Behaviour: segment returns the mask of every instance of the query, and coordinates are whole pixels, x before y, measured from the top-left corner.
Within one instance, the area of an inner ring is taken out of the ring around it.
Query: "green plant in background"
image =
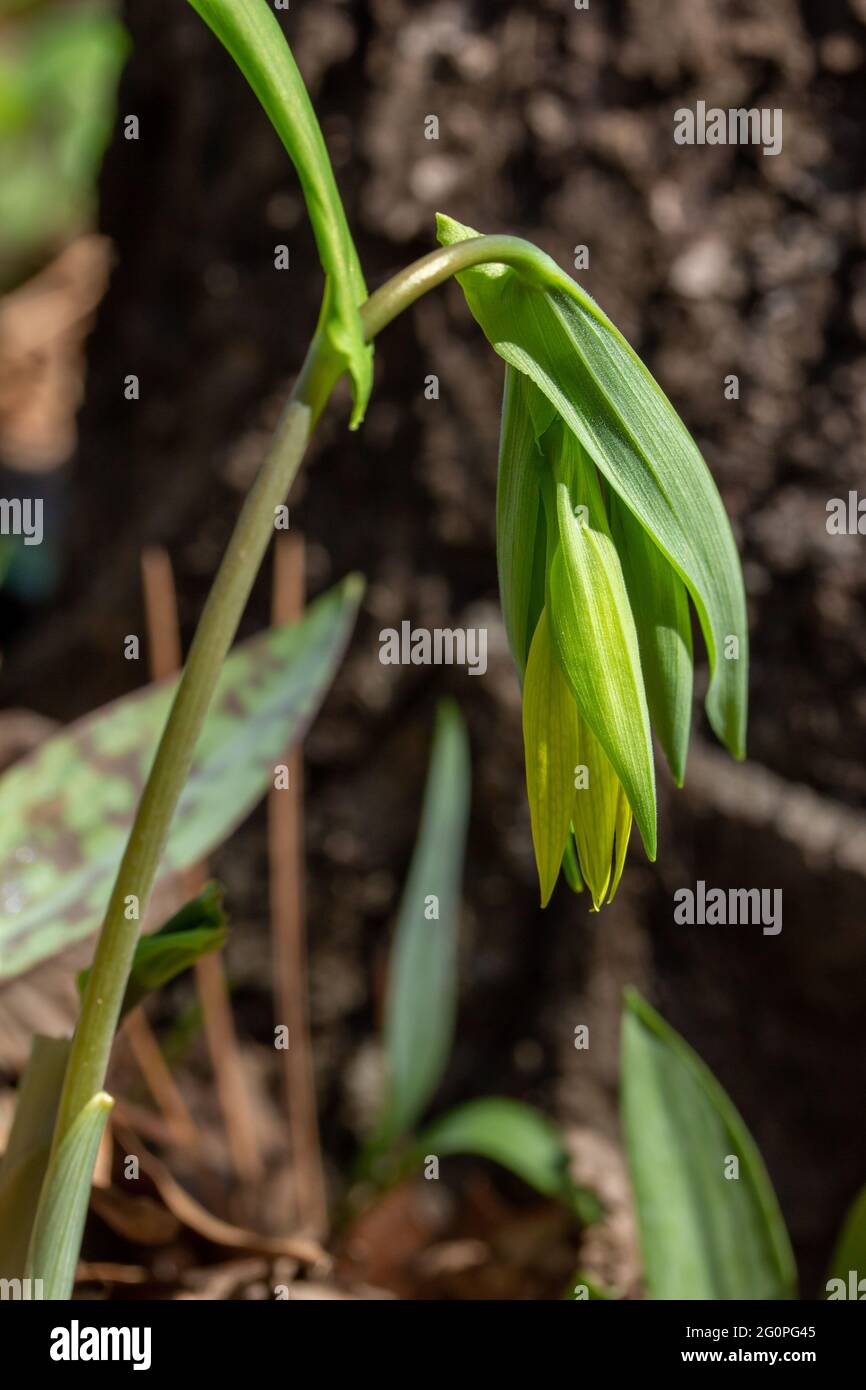
[[[122,852],[103,824],[88,835],[88,872],[74,890],[85,898],[89,927],[98,908],[103,924],[66,1067],[31,1246],[31,1273],[37,1278],[63,1252],[65,1274],[51,1283],[59,1297],[72,1286],[68,1252],[74,1242],[62,1193],[70,1168],[83,1190],[95,1132],[103,1117],[105,1072],[136,953],[140,927],[165,851],[184,835],[185,816],[172,828],[221,672],[273,528],[273,519],[300,466],[312,430],[339,377],[349,374],[354,392],[353,427],[362,420],[371,384],[370,344],[380,331],[423,294],[456,274],[489,341],[507,363],[498,509],[499,569],[506,626],[525,685],[524,723],[532,826],[544,902],[550,896],[561,861],[574,889],[587,882],[595,907],[613,892],[621,872],[633,814],[650,857],[655,854],[655,790],[649,728],[651,715],[677,777],[681,780],[691,692],[687,591],[703,629],[712,671],[706,707],[715,730],[736,756],[743,755],[746,701],[746,625],[739,567],[727,520],[704,463],[673,409],[624,340],[583,291],[539,248],[511,236],[479,236],[447,218],[439,218],[440,248],[401,272],[369,298],[316,117],[268,0],[189,0],[235,59],[270,117],[299,174],[326,279],[319,323],[276,435],[245,502],[202,615]],[[445,1035],[409,1082],[395,1061],[382,1135],[394,1140],[421,1113],[447,1051]],[[56,949],[74,928],[55,874],[53,917],[33,913],[0,927],[23,961],[38,933]],[[488,1104],[488,1150],[500,1152],[517,1112],[506,1101]],[[425,949],[401,921],[396,972]],[[479,1117],[463,1110],[450,1117],[451,1144],[463,1143]],[[387,1037],[401,1036],[408,1023],[397,1000],[388,1007]],[[437,1142],[447,1148],[449,1129],[442,1121]],[[31,891],[37,896],[43,875],[34,871]],[[83,814],[78,801],[66,808],[71,818]],[[588,775],[576,790],[575,767]],[[117,872],[109,895],[105,875]],[[451,966],[439,960],[442,982]]]
[[[453,1040],[457,1006],[457,955],[461,888],[470,792],[470,764],[465,728],[455,705],[443,702],[438,711],[420,828],[401,902],[389,966],[384,1033],[386,1089],[382,1113],[360,1161],[359,1173],[378,1182],[420,1171],[428,1158],[474,1154],[497,1162],[545,1196],[559,1200],[585,1225],[598,1219],[602,1211],[594,1195],[571,1181],[568,1152],[557,1126],[535,1108],[510,1098],[488,1097],[470,1101],[442,1115],[419,1133],[417,1128],[446,1071]]]
[[[178,683],[173,679],[124,697],[95,712],[45,742],[0,779],[0,979],[12,978],[97,929]],[[352,576],[310,606],[299,624],[265,632],[238,646],[223,666],[159,868],[162,879],[195,865],[230,834],[271,786],[274,766],[288,745],[302,738],[332,680],[352,630],[362,589],[360,580]]]
[[[786,1226],[761,1155],[744,1122],[715,1077],[685,1040],[633,989],[626,991],[621,1033],[621,1123],[635,1200],[646,1290],[651,1298],[661,1300],[777,1300],[797,1297],[797,1271]],[[828,1300],[856,1298],[866,1295],[866,1278],[859,1280],[866,1267],[866,1187],[855,1200],[845,1220],[831,1260],[824,1291]]]
[[[62,241],[89,224],[93,212],[99,163],[111,133],[115,89],[128,48],[127,32],[108,6],[104,5],[44,4],[6,7],[0,22],[0,284],[9,284]]]
[[[69,1040],[35,1036],[22,1078],[13,1126],[0,1165],[0,1278],[20,1278],[30,1264],[43,1271],[46,1297],[61,1296],[73,1279],[82,1230],[90,1195],[92,1160],[111,1106],[111,1098],[101,1092],[83,1112],[84,1119],[67,1150],[56,1155],[60,1209],[43,1219],[40,1230],[35,1227],[37,1204],[49,1162],[52,1133],[71,1044]],[[123,1017],[153,990],[163,986],[207,953],[222,948],[228,927],[221,907],[222,893],[217,884],[210,884],[154,934],[139,941],[121,1013]],[[52,1230],[62,1223],[63,1231],[56,1249],[51,1250]],[[49,1243],[43,1260],[40,1246],[43,1238]],[[83,989],[88,971],[81,974],[78,987]]]
[[[861,1302],[866,1295],[866,1187],[862,1187],[845,1217],[831,1260],[827,1276],[826,1289],[828,1300],[855,1299]]]
[[[717,1081],[690,1046],[633,990],[627,992],[622,1024],[621,1059],[621,1106],[623,1134],[634,1192],[647,1291],[652,1299],[731,1300],[791,1299],[796,1296],[796,1269],[784,1221],[761,1156],[744,1122]]]
[[[0,925],[0,977],[11,978],[97,928],[177,681],[171,680],[124,697],[53,737],[0,779],[0,870],[4,907]],[[227,837],[272,784],[274,764],[302,738],[330,684],[354,623],[362,585],[352,576],[309,607],[300,623],[260,634],[238,647],[224,664],[159,873],[166,880],[199,861]],[[12,1132],[0,1164],[0,1278],[41,1277],[46,1298],[69,1296],[90,1193],[92,1159],[110,1108],[110,1098],[99,1090],[79,1113],[83,1118],[51,1157],[51,1143],[72,1042],[36,1036],[21,1082]],[[224,943],[227,929],[217,885],[210,885],[154,933],[137,940],[119,1012],[121,1018],[145,997]],[[36,1220],[42,1184],[54,1195]],[[79,976],[79,989],[86,998],[90,970]]]

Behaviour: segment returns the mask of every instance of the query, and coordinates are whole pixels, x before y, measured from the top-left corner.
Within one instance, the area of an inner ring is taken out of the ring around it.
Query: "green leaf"
[[[470,765],[466,730],[456,705],[443,701],[438,711],[419,833],[401,903],[391,958],[385,1010],[385,1045],[388,1086],[385,1109],[373,1143],[384,1148],[414,1125],[435,1091],[446,1067],[453,1039],[457,992],[456,958],[462,875],[470,791]]]
[[[505,361],[529,377],[554,407],[621,499],[647,530],[687,586],[697,610],[709,656],[711,677],[706,703],[709,719],[718,736],[736,757],[744,757],[747,708],[747,622],[741,569],[728,519],[713,480],[697,448],[669,401],[621,334],[588,295],[548,257],[538,252],[533,277],[501,265],[473,268],[458,276],[471,310],[494,348]],[[478,235],[471,229],[440,215],[437,220],[439,241],[446,245]]]
[[[627,992],[622,1029],[622,1126],[635,1197],[647,1287],[652,1298],[660,1300],[787,1299],[795,1296],[796,1272],[785,1225],[763,1161],[741,1117],[707,1067],[694,1052],[634,990]],[[732,1157],[738,1159],[739,1177],[727,1177],[725,1171]]]
[[[612,902],[618,888],[624,868],[632,825],[633,815],[630,805],[624,791],[620,785],[616,816],[615,831],[616,850],[613,874],[608,899],[608,903]]]
[[[609,890],[611,899],[617,886],[612,881],[618,812],[625,795],[606,755],[587,724],[578,717],[578,741],[574,765],[587,768],[587,785],[577,785],[573,793],[571,806],[574,834],[582,876],[591,893],[594,910],[599,910]]]
[[[866,1186],[860,1191],[847,1214],[836,1246],[832,1257],[827,1279],[843,1279],[847,1296],[850,1272],[854,1271],[858,1280],[866,1278]]]
[[[553,558],[549,580],[551,630],[559,659],[583,719],[606,754],[629,799],[650,860],[656,853],[655,779],[650,728],[636,633],[620,564],[606,518],[597,475],[571,434],[557,425],[546,436],[555,471],[557,524],[560,543]]]
[[[544,608],[536,627],[530,650],[524,687],[523,718],[527,788],[533,839],[541,892],[541,906],[546,907],[554,889],[569,839],[575,793],[574,770],[578,760],[578,715],[574,699],[563,674],[552,642],[547,614]]]
[[[562,862],[562,869],[570,889],[576,893],[581,893],[584,886],[573,838],[570,836],[566,844]]]
[[[148,936],[140,937],[136,945],[131,971],[121,1009],[121,1019],[137,1006],[147,994],[157,990],[188,969],[203,956],[223,948],[227,934],[227,920],[222,908],[223,890],[219,884],[211,882],[156,932]],[[80,995],[84,995],[90,972],[88,968],[80,972],[77,983]]]
[[[49,1038],[37,1035],[32,1040],[30,1055],[19,1082],[12,1126],[0,1164],[0,1278],[11,1279],[24,1277],[27,1252],[40,1193],[48,1161],[54,1124],[71,1044],[70,1040]]]
[[[63,1141],[49,1162],[45,1178],[44,1198],[41,1202],[31,1237],[27,1260],[26,1277],[43,1280],[43,1297],[48,1300],[66,1300],[71,1297],[83,1232],[89,1204],[93,1171],[99,1145],[113,1100],[106,1092],[98,1092],[76,1117]]]
[[[511,368],[506,366],[502,413],[496,507],[496,544],[501,606],[511,652],[520,673],[524,673],[531,640],[544,602],[545,520],[541,503],[540,476],[544,461],[537,440],[536,420],[543,414],[545,399],[529,379]],[[554,419],[551,409],[548,425]]]
[[[599,1219],[602,1211],[596,1196],[573,1183],[569,1171],[569,1155],[557,1126],[535,1108],[511,1099],[492,1097],[466,1103],[449,1112],[426,1129],[418,1142],[416,1150],[419,1155],[434,1155],[439,1158],[451,1155],[470,1154],[490,1159],[510,1171],[544,1196],[558,1200],[573,1210],[581,1221],[588,1224]]]
[[[6,27],[0,51],[0,288],[20,278],[92,224],[96,212],[95,199],[100,162],[114,127],[115,92],[123,63],[130,49],[129,36],[117,16],[101,6],[41,6],[36,12]]]
[[[621,562],[638,637],[642,670],[651,720],[678,786],[683,786],[690,729],[693,680],[692,636],[687,590],[672,567],[631,512],[612,494],[609,500],[611,530]]]
[[[144,689],[99,710],[48,741],[0,778],[0,978],[12,977],[74,941],[87,937],[99,927],[144,783],[173,698],[176,680]],[[299,624],[265,632],[236,648],[225,664],[174,820],[160,871],[163,876],[179,872],[202,859],[240,823],[272,783],[274,767],[288,747],[304,735],[334,675],[351,631],[363,585],[353,576],[309,607]]]
[[[341,368],[349,371],[353,386],[354,404],[351,427],[356,428],[362,421],[372,386],[372,349],[365,344],[359,309],[367,297],[365,281],[337,187],[324,138],[297,65],[276,18],[266,0],[188,0],[232,56],[263,107],[295,166],[302,188],[327,283],[318,332],[326,338]]]

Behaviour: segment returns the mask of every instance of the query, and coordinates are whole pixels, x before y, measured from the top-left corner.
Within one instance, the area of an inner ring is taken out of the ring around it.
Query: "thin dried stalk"
[[[288,1027],[288,1047],[282,1051],[285,1088],[292,1138],[297,1217],[302,1230],[320,1236],[327,1230],[327,1207],[317,1115],[309,1019],[304,894],[303,754],[299,745],[285,758],[289,773],[289,789],[272,790],[269,800],[269,860],[275,1004],[277,1022]],[[301,538],[281,536],[275,548],[272,613],[275,626],[299,619],[304,609],[304,552]]]

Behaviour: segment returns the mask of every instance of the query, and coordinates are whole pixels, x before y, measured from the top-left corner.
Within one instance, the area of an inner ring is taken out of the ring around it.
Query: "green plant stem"
[[[273,530],[275,507],[283,502],[303,456],[310,435],[311,411],[307,404],[293,397],[286,409],[262,468],[246,499],[201,616],[178,689],[134,821],[105,916],[72,1047],[55,1132],[55,1148],[63,1139],[76,1115],[104,1083],[111,1047],[143,917],[176,806],[188,775],[194,751],[221,668],[229,650]],[[130,921],[126,912],[131,897],[137,899],[137,915]]]
[[[531,243],[520,238],[506,235],[486,235],[466,240],[435,250],[400,272],[370,296],[360,310],[366,341],[370,342],[401,313],[425,293],[464,271],[483,264],[498,264],[519,270],[529,279],[537,279],[549,287],[551,281],[561,280],[566,287],[570,283],[555,262]]]
[[[313,429],[341,373],[323,335],[315,336],[266,459],[246,499],[207,600],[186,663],[135,818],[107,908],[70,1053],[53,1140],[55,1152],[79,1112],[104,1085],[110,1053],[142,921],[176,807],[188,775],[196,745],[223,663],[229,650],[273,531],[274,510],[284,499],[297,472]],[[437,250],[407,268],[374,293],[360,311],[367,342],[423,294],[470,266],[491,262],[507,264],[533,274],[548,259],[528,242],[508,236],[485,236]]]

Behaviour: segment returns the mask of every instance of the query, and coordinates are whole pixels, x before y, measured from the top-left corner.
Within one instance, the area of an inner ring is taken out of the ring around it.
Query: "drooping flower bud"
[[[689,597],[699,618],[711,665],[706,709],[713,728],[735,757],[744,757],[747,701],[747,625],[741,569],[727,517],[705,462],[670,403],[629,346],[586,293],[540,251],[527,269],[485,263],[457,275],[474,315],[506,365],[497,498],[497,556],[504,623],[524,688],[523,724],[529,804],[542,901],[548,903],[561,867],[575,891],[587,884],[595,909],[614,896],[622,872],[633,816],[650,860],[656,853],[656,805],[650,719],[679,786],[683,781],[690,724],[693,668]],[[439,240],[448,245],[478,234],[440,215]]]

